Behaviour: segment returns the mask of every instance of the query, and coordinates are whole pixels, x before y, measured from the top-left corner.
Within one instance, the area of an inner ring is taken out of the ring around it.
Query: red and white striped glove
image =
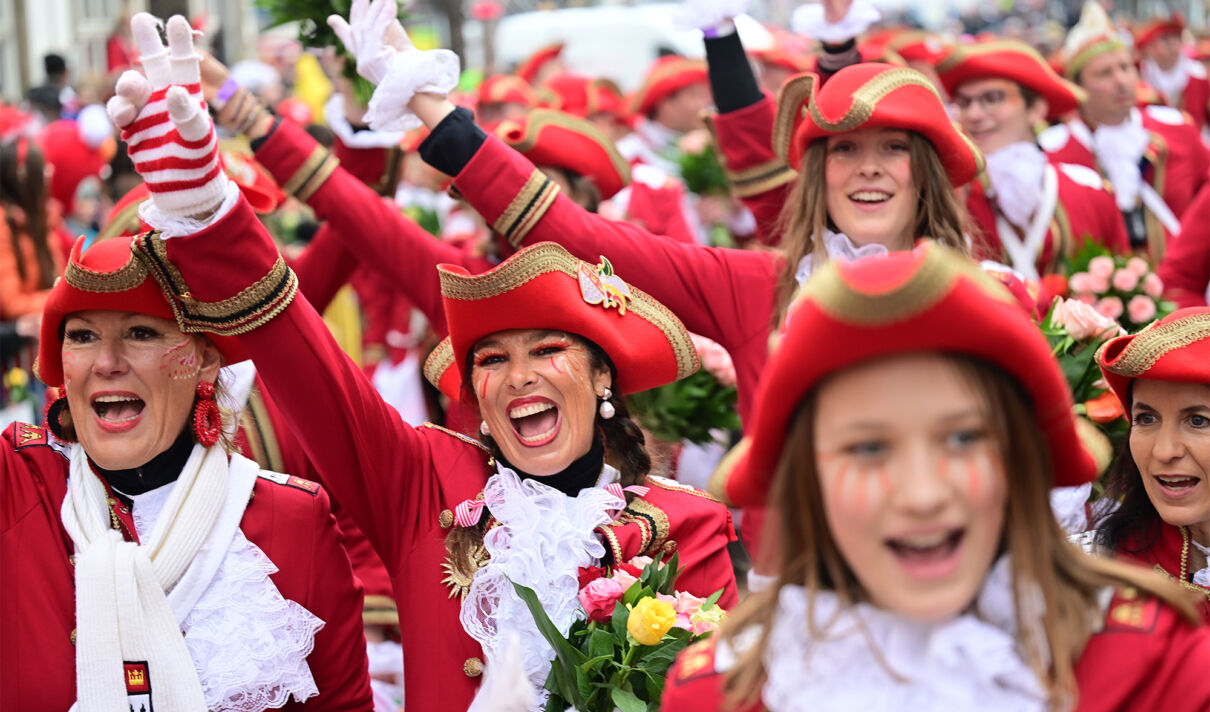
[[[121,130],[135,168],[147,185],[155,210],[171,221],[182,218],[207,219],[222,205],[228,193],[229,180],[219,164],[216,134],[203,97],[200,80],[200,57],[194,52],[192,28],[182,16],[173,16],[167,23],[168,48],[162,44],[159,33],[159,21],[148,13],[137,13],[131,20],[132,32],[146,77],[134,71],[127,71],[118,79],[115,96],[106,104],[109,115]],[[155,227],[164,227],[148,220]]]

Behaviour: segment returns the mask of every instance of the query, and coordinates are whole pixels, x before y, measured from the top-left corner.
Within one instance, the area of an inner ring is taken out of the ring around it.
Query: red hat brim
[[[543,66],[548,62],[558,58],[565,46],[563,42],[558,42],[538,49],[518,66],[514,74],[528,83],[532,84]]]
[[[1058,75],[1045,59],[1030,46],[1014,41],[994,41],[956,46],[935,65],[945,90],[953,97],[957,88],[968,81],[986,79],[1002,79],[1012,81],[1031,90],[1046,100],[1048,105],[1048,118],[1053,120],[1079,108],[1086,98],[1086,91]]]
[[[818,76],[811,74],[799,75],[788,80],[781,90],[773,138],[773,148],[792,168],[799,169],[805,149],[815,140],[866,128],[891,128],[912,131],[924,136],[933,146],[952,184],[957,187],[967,184],[983,167],[983,156],[962,130],[953,123],[935,87],[926,77],[913,69],[878,63],[863,63],[844,68],[831,77],[825,86],[817,91]]]
[[[474,276],[458,265],[438,266],[449,335],[430,355],[425,364],[425,377],[450,398],[475,403],[475,396],[462,386],[467,380],[468,356],[479,341],[492,334],[513,329],[558,330],[579,336],[602,348],[617,370],[613,391],[625,394],[657,387],[692,374],[699,366],[696,350],[682,323],[671,311],[642,291],[623,283],[604,259],[597,267],[577,259],[555,243],[540,243],[520,251],[490,271]],[[626,294],[624,311],[603,298],[617,299]]]
[[[986,275],[975,262],[935,243],[926,243],[912,251],[852,262],[830,260],[804,285],[787,319],[788,325],[766,367],[758,387],[744,451],[739,452],[720,475],[722,489],[730,503],[742,506],[765,505],[789,429],[801,401],[829,376],[857,364],[892,355],[929,352],[970,356],[1002,369],[1024,388],[1050,455],[1053,479],[1048,486],[1073,486],[1091,481],[1096,475],[1096,465],[1079,441],[1069,388],[1044,336],[1003,286]]]
[[[611,198],[630,181],[629,165],[616,149],[611,140],[586,120],[557,111],[539,109],[530,112],[524,119],[503,121],[495,130],[497,136],[539,166],[549,165],[569,170],[589,178],[599,191],[601,199]]]
[[[39,378],[48,386],[59,387],[64,385],[61,326],[67,317],[76,312],[95,310],[109,310],[142,314],[177,321],[171,306],[148,269],[131,248],[134,238],[129,236],[96,242],[81,254],[85,238],[78,239],[73,246],[64,275],[57,280],[44,306],[36,371]],[[224,366],[239,362],[249,358],[236,338],[205,334],[221,352]]]
[[[517,103],[529,108],[536,105],[536,96],[533,89],[527,81],[519,77],[511,75],[497,75],[488,78],[478,87],[476,106],[495,103]]]
[[[1182,34],[1185,28],[1185,24],[1180,14],[1170,18],[1156,19],[1146,23],[1137,29],[1134,34],[1135,47],[1140,50],[1152,42],[1167,34]]]
[[[1103,344],[1096,355],[1097,361],[1106,380],[1128,415],[1132,400],[1131,390],[1135,379],[1142,378],[1164,381],[1210,384],[1210,307],[1193,307],[1178,310],[1135,334],[1116,337]]]

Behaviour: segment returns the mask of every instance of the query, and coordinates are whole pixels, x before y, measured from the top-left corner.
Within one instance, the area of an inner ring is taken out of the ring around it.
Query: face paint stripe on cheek
[[[550,359],[550,364],[552,369],[558,374],[562,375],[565,373],[559,367],[556,361],[556,358],[552,356]]]
[[[481,384],[480,393],[480,400],[484,400],[486,399],[488,384],[490,379],[491,373],[489,372],[485,374]]]
[[[967,460],[966,466],[967,468],[967,483],[970,497],[978,497],[982,479],[979,464],[976,458],[972,457]]]

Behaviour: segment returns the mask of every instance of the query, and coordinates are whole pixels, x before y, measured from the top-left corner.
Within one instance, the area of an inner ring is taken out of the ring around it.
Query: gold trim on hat
[[[140,206],[150,197],[146,196],[123,207],[98,233],[95,242],[97,242],[127,234],[137,233],[140,226],[138,211]]]
[[[524,250],[490,271],[476,275],[466,275],[439,268],[442,297],[447,299],[463,301],[475,301],[495,297],[515,289],[544,274],[559,272],[578,282],[581,262],[560,245],[553,243],[540,243]],[[673,350],[677,365],[675,381],[694,373],[700,365],[696,350],[683,324],[669,309],[642,290],[630,285],[631,296],[628,311],[650,323],[664,334]],[[440,344],[425,362],[425,376],[436,387],[444,370],[454,364],[454,355],[451,347],[447,358]],[[445,364],[445,369],[437,370],[439,364]]]
[[[279,254],[273,266],[266,275],[234,296],[217,302],[206,302],[196,299],[179,271],[168,258],[165,240],[161,239],[158,231],[151,231],[136,238],[132,250],[146,266],[168,300],[181,330],[186,333],[211,333],[224,336],[235,336],[252,331],[278,315],[290,304],[297,293],[297,278]]]
[[[507,128],[516,127],[516,122],[504,122],[497,133],[506,143],[525,155],[532,150],[538,141],[540,130],[548,126],[554,126],[582,135],[596,143],[607,156],[624,186],[631,181],[629,164],[620,154],[611,140],[593,124],[583,119],[558,111],[543,109],[535,109],[528,114],[525,126],[525,133],[520,140],[514,142],[505,138],[502,134],[508,133]]]
[[[697,60],[681,57],[675,62],[670,62],[656,70],[646,77],[641,87],[634,97],[631,108],[631,113],[639,113],[648,96],[658,83],[679,73],[697,70],[704,72],[708,70],[707,63],[703,60]]]
[[[958,278],[964,276],[989,295],[1011,304],[1017,303],[1003,284],[988,276],[978,264],[936,243],[924,247],[924,256],[906,281],[893,289],[874,294],[861,292],[845,281],[842,272],[843,262],[829,261],[800,289],[793,303],[810,300],[823,311],[843,322],[867,326],[879,326],[907,320],[928,309],[946,296]]]
[[[1127,49],[1125,43],[1117,37],[1106,35],[1102,35],[1090,42],[1080,49],[1064,67],[1064,72],[1068,79],[1074,79],[1089,61],[1105,53],[1121,49]]]
[[[79,264],[74,260],[70,261],[65,270],[64,276],[69,285],[79,290],[94,293],[119,293],[133,289],[141,284],[148,276],[147,266],[131,252],[125,265],[113,271],[101,272],[88,269]]]
[[[1054,72],[1053,68],[1035,48],[1021,42],[1010,40],[997,40],[964,45],[958,45],[936,65],[936,71],[941,74],[956,70],[961,63],[987,54],[1004,53],[1015,54],[1034,62],[1042,73],[1071,92],[1078,103],[1082,105],[1087,99],[1087,92],[1081,87]],[[994,68],[990,68],[987,77],[1009,79]],[[1015,83],[1025,84],[1012,78]]]
[[[439,387],[441,377],[454,363],[454,355],[450,338],[447,336],[437,345],[425,360],[423,371],[425,378],[435,387]]]
[[[1169,353],[1210,337],[1210,313],[1196,313],[1161,324],[1154,324],[1134,335],[1113,364],[1105,364],[1102,357],[1105,348],[1111,341],[1102,346],[1097,355],[1097,361],[1108,371],[1125,377],[1134,378],[1144,375],[1163,357]]]
[[[800,114],[800,108],[804,102],[812,102],[817,78],[812,72],[791,78],[784,84],[778,95],[778,107],[774,123],[772,146],[774,153],[784,161],[790,163],[789,149],[792,142],[796,120]]]

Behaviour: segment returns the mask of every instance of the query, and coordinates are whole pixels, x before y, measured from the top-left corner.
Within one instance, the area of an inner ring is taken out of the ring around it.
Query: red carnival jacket
[[[1146,547],[1139,547],[1140,536],[1119,547],[1117,555],[1137,562],[1147,567],[1151,567],[1185,589],[1197,594],[1200,602],[1200,610],[1206,622],[1210,624],[1210,588],[1205,587],[1192,583],[1193,575],[1197,572],[1189,568],[1190,533],[1188,529],[1163,523],[1159,528],[1159,532]]]
[[[1175,302],[1179,308],[1207,305],[1207,296],[1210,292],[1210,184],[1203,187],[1190,205],[1182,222],[1180,236],[1171,243],[1164,259],[1158,267],[1157,272],[1165,287],[1165,296]]]
[[[73,545],[60,520],[60,509],[67,492],[68,458],[42,428],[17,422],[6,428],[0,441],[0,580],[4,581],[0,600],[0,710],[66,711],[75,701],[75,595],[72,563]],[[284,598],[296,601],[326,623],[315,637],[315,647],[308,660],[320,693],[305,705],[306,710],[369,710],[372,706],[361,612],[362,592],[354,581],[325,493],[316,483],[293,477],[283,484],[261,477],[256,484],[239,528],[280,569],[270,577]],[[134,540],[132,510],[113,497],[113,510],[127,539]],[[282,709],[301,710],[303,706],[292,702]]]
[[[231,212],[198,234],[171,240],[142,237],[139,244],[173,287],[186,326],[221,328],[237,335],[257,364],[259,374],[326,485],[356,521],[380,555],[392,579],[401,622],[408,706],[420,710],[465,710],[473,696],[482,667],[482,648],[461,629],[459,592],[470,583],[448,572],[445,541],[457,504],[478,494],[493,470],[491,459],[478,442],[431,424],[414,428],[402,422],[334,341],[323,322],[306,301],[294,298],[296,285],[272,241],[243,200]],[[602,533],[616,560],[678,551],[685,571],[680,580],[686,591],[704,596],[723,588],[722,606],[729,607],[738,599],[726,546],[734,537],[727,509],[702,492],[654,477],[649,494],[635,501]]]
[[[1210,629],[1190,626],[1172,609],[1152,598],[1140,597],[1135,591],[1125,590],[1117,593],[1109,606],[1103,627],[1091,637],[1075,667],[1079,699],[1075,712],[1127,712],[1139,710],[1163,710],[1167,712],[1203,712],[1210,708],[1210,678],[1205,674],[1210,668]],[[714,642],[709,640],[684,650],[670,672],[661,705],[663,712],[710,712],[722,709],[724,671],[716,669]],[[759,703],[737,708],[733,712],[761,712],[764,708]]]

